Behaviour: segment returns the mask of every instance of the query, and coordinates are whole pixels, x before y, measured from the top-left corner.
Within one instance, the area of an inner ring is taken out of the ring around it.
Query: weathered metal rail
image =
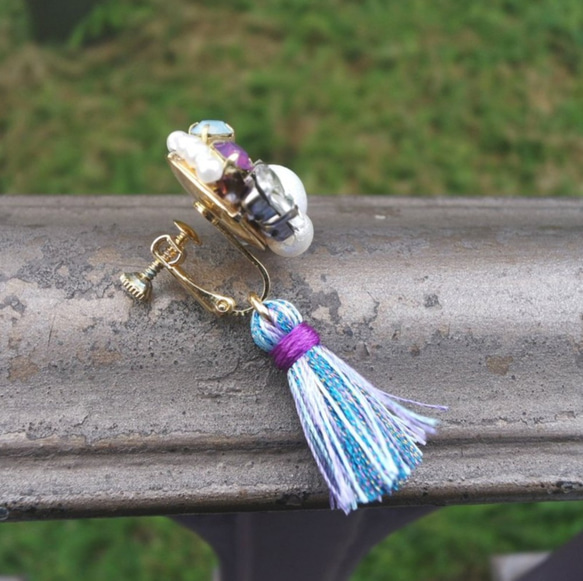
[[[191,222],[204,238],[197,255],[209,281],[227,280],[240,294],[247,288],[246,264],[236,262],[221,266],[226,255],[221,237],[194,214],[186,197],[0,197],[0,518],[18,519],[130,514],[159,514],[326,506],[327,492],[304,442],[285,378],[252,343],[245,319],[218,319],[203,311],[166,273],[159,276],[151,305],[136,305],[119,289],[118,274],[147,264],[151,238],[172,229],[172,217]],[[385,504],[406,505],[583,498],[583,202],[575,200],[436,200],[353,197],[313,199],[311,213],[317,231],[313,248],[303,257],[291,260],[266,259],[274,281],[273,295],[291,300],[320,331],[324,342],[384,390],[413,399],[450,405],[438,434],[426,448],[425,462],[409,483]]]

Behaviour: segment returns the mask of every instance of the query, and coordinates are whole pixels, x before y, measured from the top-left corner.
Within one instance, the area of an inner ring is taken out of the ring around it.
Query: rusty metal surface
[[[167,274],[161,274],[151,306],[136,305],[120,291],[117,278],[120,271],[144,266],[152,238],[171,228],[172,217],[192,222],[203,236],[202,265],[223,263],[225,251],[219,236],[193,212],[186,197],[0,197],[0,518],[16,519],[100,515],[172,513],[326,506],[327,492],[307,449],[284,378],[252,343],[245,320],[218,319],[201,310]],[[583,203],[575,200],[409,200],[385,198],[315,198],[311,210],[316,230],[315,244],[306,256],[290,260],[266,259],[274,280],[273,295],[293,301],[331,347],[380,387],[400,396],[449,405],[438,436],[426,447],[425,462],[405,488],[385,503],[393,505],[583,498]],[[207,279],[228,278],[236,291],[245,289],[235,265],[205,269]]]

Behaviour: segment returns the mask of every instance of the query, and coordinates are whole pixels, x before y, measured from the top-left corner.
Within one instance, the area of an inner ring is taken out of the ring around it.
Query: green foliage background
[[[0,192],[20,194],[167,193],[180,191],[164,161],[166,134],[202,118],[223,118],[236,127],[239,141],[255,157],[291,166],[302,177],[311,193],[364,193],[418,195],[583,195],[583,3],[579,0],[492,0],[483,3],[454,0],[363,0],[357,3],[346,0],[215,0],[212,4],[185,0],[104,0],[76,29],[63,45],[40,46],[31,41],[23,0],[2,0],[0,7]],[[165,518],[148,518],[13,524],[0,526],[0,574],[26,574],[31,581],[87,579],[164,579],[209,580],[216,562],[211,549],[196,537]],[[355,573],[354,581],[487,581],[489,555],[498,552],[553,549],[583,528],[583,504],[566,502],[529,505],[453,507],[438,512],[397,533],[373,550]]]
[[[187,530],[163,517],[5,524],[0,526],[0,575],[26,575],[27,581],[98,581],[109,580],[140,581],[210,581],[217,563],[211,549],[200,539]],[[583,528],[583,502],[552,502],[526,505],[459,506],[442,509],[397,532],[372,550],[362,562],[353,576],[351,581],[491,581],[489,560],[492,555],[524,551],[549,551],[566,542]]]
[[[164,162],[166,134],[202,118],[222,118],[230,122],[252,156],[292,167],[304,180],[311,193],[364,193],[422,195],[583,195],[583,74],[583,4],[578,0],[491,0],[487,2],[461,2],[457,0],[363,0],[357,3],[346,0],[217,0],[211,4],[184,0],[105,0],[78,26],[65,46],[35,46],[27,36],[22,0],[3,0],[0,7],[0,191],[16,193],[163,193],[180,191]]]

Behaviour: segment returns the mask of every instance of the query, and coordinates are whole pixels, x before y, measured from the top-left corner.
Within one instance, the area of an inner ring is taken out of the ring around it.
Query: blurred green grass
[[[583,74],[583,4],[578,0],[492,0],[486,3],[449,0],[410,0],[405,3],[382,0],[345,1],[219,0],[210,4],[175,0],[108,0],[79,26],[65,46],[36,46],[27,35],[21,0],[4,0],[0,7],[0,192],[19,193],[160,193],[180,191],[164,162],[166,135],[200,118],[223,118],[235,126],[240,141],[253,156],[293,167],[313,193],[362,193],[420,195],[583,195]]]
[[[0,526],[0,575],[25,575],[29,581],[109,580],[144,581],[167,579],[190,581],[210,581],[217,562],[210,548],[200,538],[168,519],[161,517],[149,517],[4,524]],[[583,529],[583,502],[551,502],[534,504],[463,506],[445,508],[401,530],[378,545],[364,559],[353,576],[354,581],[490,581],[489,559],[492,555],[523,551],[544,551],[557,548]]]

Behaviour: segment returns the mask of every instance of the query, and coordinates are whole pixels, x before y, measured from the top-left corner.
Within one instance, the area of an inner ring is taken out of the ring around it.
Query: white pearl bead
[[[308,204],[306,191],[300,178],[291,170],[283,166],[274,164],[269,164],[269,168],[272,169],[279,179],[285,192],[291,196],[301,213],[306,214]]]
[[[180,143],[180,149],[178,153],[192,166],[197,166],[197,158],[202,157],[211,157],[212,155],[207,145],[206,145],[199,139],[193,136],[186,136],[189,138]]]
[[[286,257],[297,257],[307,250],[311,244],[314,234],[313,225],[310,219],[307,215],[301,213],[289,222],[296,230],[293,236],[282,242],[267,238],[266,242],[268,246],[275,254]]]
[[[168,137],[167,142],[167,146],[170,152],[175,152],[186,161],[193,166],[195,159],[198,155],[210,152],[208,146],[202,142],[200,138],[188,134],[182,131],[174,131]]]
[[[221,178],[223,173],[223,162],[214,155],[211,150],[199,137],[188,134],[182,131],[174,131],[167,137],[167,147],[170,152],[175,152],[195,169],[200,180],[205,183],[211,183],[215,182]]]
[[[218,159],[209,152],[209,154],[198,155],[195,159],[195,168],[198,176],[203,183],[213,183],[220,179],[223,175],[224,165],[222,161]]]
[[[167,147],[169,152],[177,152],[184,137],[187,137],[187,134],[183,131],[175,131],[170,133],[167,139]]]

